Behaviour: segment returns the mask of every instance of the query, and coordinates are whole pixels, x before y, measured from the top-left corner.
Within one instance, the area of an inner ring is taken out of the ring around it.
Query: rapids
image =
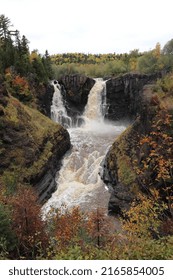
[[[60,88],[58,84],[55,85],[55,91],[52,103],[51,112],[52,110],[52,119],[61,123],[64,127],[68,127],[72,146],[71,150],[67,152],[63,160],[62,166],[56,177],[57,189],[43,207],[43,210],[45,214],[49,211],[51,207],[55,208],[79,206],[83,211],[92,210],[99,208],[107,209],[107,206],[109,198],[109,193],[105,185],[99,175],[101,169],[100,165],[104,158],[108,149],[115,139],[125,128],[125,126],[116,124],[112,124],[104,122],[104,115],[107,109],[106,98],[106,84],[102,79],[97,79],[95,84],[91,90],[88,98],[88,102],[82,117],[84,121],[82,126],[78,127],[70,127],[72,122],[67,115],[60,92]]]

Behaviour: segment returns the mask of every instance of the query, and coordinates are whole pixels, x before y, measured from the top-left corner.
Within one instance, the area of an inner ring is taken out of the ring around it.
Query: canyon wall
[[[48,118],[42,114],[37,110],[31,108],[23,104],[17,99],[11,96],[2,82],[0,85],[0,138],[0,185],[3,187],[16,189],[19,185],[21,186],[30,185],[37,189],[39,195],[40,201],[46,200],[56,188],[55,177],[56,171],[60,168],[61,160],[66,151],[70,148],[70,140],[68,132],[63,127],[58,124],[54,123]]]

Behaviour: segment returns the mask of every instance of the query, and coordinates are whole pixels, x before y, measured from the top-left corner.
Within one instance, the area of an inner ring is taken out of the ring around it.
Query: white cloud
[[[19,31],[27,37],[30,42],[30,50],[37,48],[42,54],[47,48],[50,53],[69,52],[88,52],[92,53],[119,52],[129,51],[138,47],[141,51],[153,48],[158,41],[163,45],[169,40],[173,38],[173,34],[172,27],[173,23],[172,14],[172,0],[157,1],[157,0],[94,0],[17,0],[1,0],[1,13],[5,14]]]

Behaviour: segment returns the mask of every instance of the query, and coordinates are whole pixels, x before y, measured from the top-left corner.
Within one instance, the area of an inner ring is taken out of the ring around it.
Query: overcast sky
[[[141,51],[148,51],[154,48],[159,41],[162,48],[166,42],[173,38],[173,31],[172,0],[80,0],[0,0],[0,14],[5,14],[11,21],[14,26],[13,28],[19,30],[21,35],[25,35],[30,42],[30,50],[37,49],[43,54],[46,49],[52,54],[67,52],[102,53],[107,53],[111,52],[120,53],[128,52],[134,49],[138,49]]]

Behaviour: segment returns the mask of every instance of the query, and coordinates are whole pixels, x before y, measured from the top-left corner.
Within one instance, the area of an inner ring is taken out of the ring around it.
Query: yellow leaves
[[[161,213],[164,209],[168,208],[163,203],[162,205],[158,204],[154,199],[150,199],[143,195],[139,195],[138,200],[138,202],[134,202],[131,206],[130,210],[129,211],[125,213],[127,217],[127,219],[122,221],[123,223],[123,229],[127,234],[127,238],[136,238],[133,236],[142,237],[147,237],[145,238],[151,237],[153,232],[157,233],[158,232],[158,228],[161,222],[158,218],[159,213]],[[155,193],[152,194],[154,195],[156,199],[158,196],[157,192]]]
[[[33,51],[30,55],[30,62],[32,62],[36,59],[38,58],[38,53]]]
[[[137,58],[134,57],[130,59],[130,65],[131,71],[136,71],[137,69],[138,63],[137,62]]]
[[[144,136],[140,141],[141,150],[142,148],[145,152],[143,155],[141,170],[141,174],[144,174],[144,170],[149,169],[151,173],[153,172],[157,173],[154,176],[156,180],[164,179],[164,181],[172,178],[173,179],[171,174],[171,170],[173,163],[173,138],[171,134],[171,130],[172,116],[165,110],[163,110],[158,112],[152,125],[152,130],[149,134]],[[147,146],[147,154],[146,151],[146,147],[144,148],[145,143]],[[146,177],[146,182],[148,180]]]
[[[154,56],[158,59],[160,58],[161,54],[161,47],[160,43],[157,43],[154,50],[153,51]]]

